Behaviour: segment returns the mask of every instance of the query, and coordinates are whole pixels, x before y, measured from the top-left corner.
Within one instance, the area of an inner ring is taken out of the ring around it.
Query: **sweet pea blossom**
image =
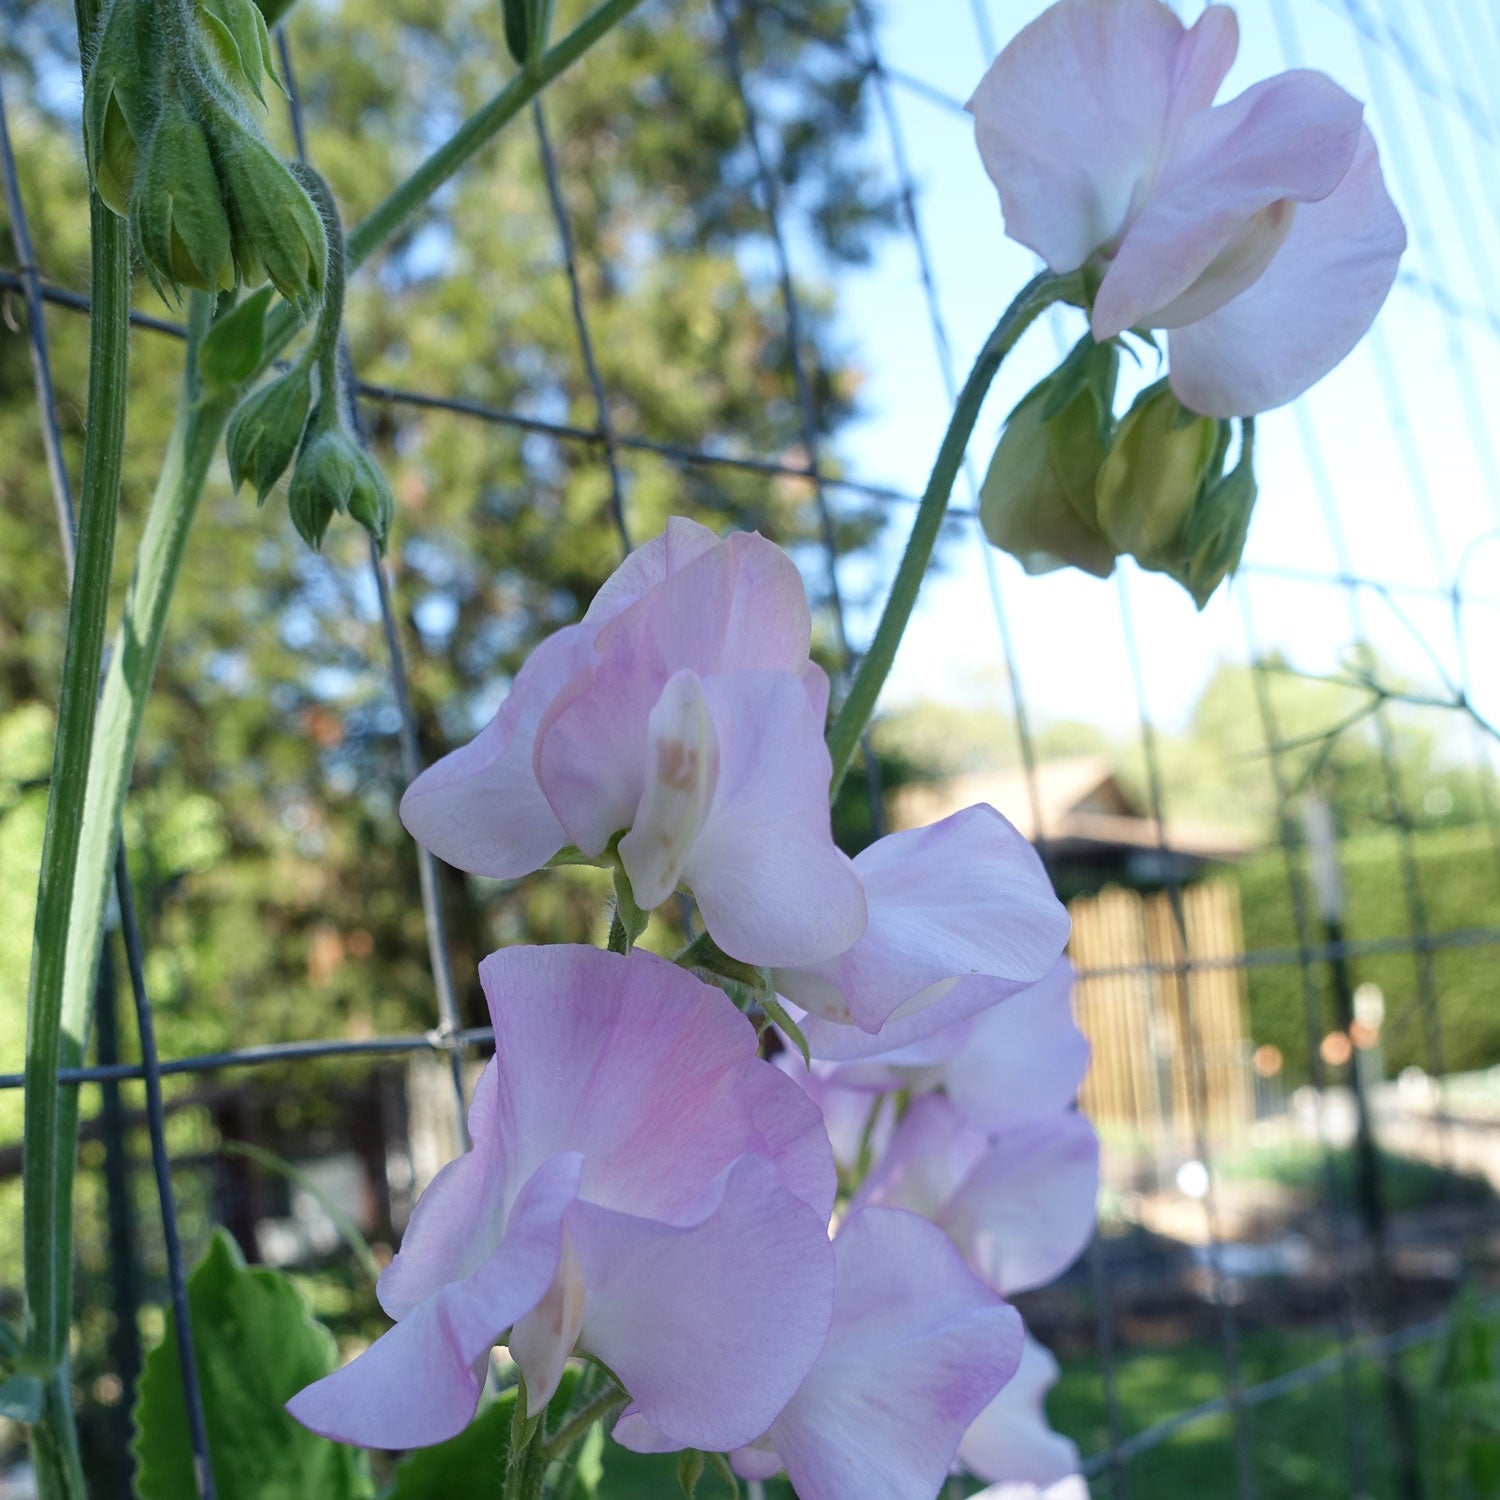
[[[809,659],[811,620],[805,588],[790,557],[760,535],[739,533],[722,540],[697,523],[674,517],[663,534],[634,552],[600,590],[582,621],[552,634],[527,659],[493,721],[473,741],[435,763],[405,792],[400,813],[412,836],[440,857],[466,871],[496,878],[517,878],[538,869],[570,843],[590,859],[604,857],[614,841],[637,904],[649,911],[682,884],[691,889],[710,935],[724,951],[749,964],[818,964],[850,947],[866,926],[865,900],[858,876],[832,840],[828,804],[831,763],[823,739],[828,700],[827,676]]]
[[[495,1030],[496,1054],[481,1076],[469,1116],[473,1149],[443,1169],[420,1198],[398,1254],[380,1277],[377,1294],[396,1324],[353,1362],[295,1395],[287,1407],[305,1426],[338,1440],[386,1448],[432,1444],[460,1432],[475,1412],[491,1347],[504,1340],[524,1376],[529,1413],[536,1414],[555,1392],[569,1353],[593,1354],[616,1374],[647,1421],[677,1445],[726,1451],[762,1435],[794,1394],[823,1348],[832,1312],[834,1255],[825,1230],[835,1191],[834,1169],[817,1111],[791,1080],[758,1057],[756,1031],[723,994],[663,959],[566,946],[503,949],[479,968]]]
[[[778,993],[792,1003],[813,1055],[841,1059],[870,1056],[910,1044],[988,1008],[1046,975],[1067,941],[1070,922],[1030,844],[994,809],[981,803],[927,827],[890,834],[867,847],[852,861],[867,898],[868,923],[862,935],[843,952],[815,965],[774,967],[772,978]]]
[[[1021,1356],[1022,1334],[1019,1316],[974,1277],[950,1244],[929,1224],[909,1213],[870,1208],[847,1219],[834,1242],[836,1269],[833,1319],[823,1351],[796,1393],[762,1435],[730,1455],[741,1477],[764,1480],[784,1468],[802,1500],[927,1500],[939,1493],[967,1425],[1011,1376]],[[638,1451],[668,1451],[674,1446],[632,1407],[613,1429],[616,1440]]]
[[[936,1093],[914,1099],[853,1200],[854,1209],[872,1205],[909,1209],[930,1219],[946,1232],[982,1280],[1006,1296],[1032,1289],[1054,1280],[1077,1258],[1093,1232],[1098,1182],[1098,1143],[1087,1121],[1072,1110],[1014,1123],[986,1133],[969,1126],[950,1099]]]
[[[855,1168],[862,1154],[877,1160],[888,1145],[896,1124],[893,1095],[902,1089],[917,1094],[942,1090],[969,1126],[983,1132],[1068,1111],[1087,1070],[1090,1046],[1073,1021],[1071,1003],[1075,972],[1065,957],[1041,980],[980,1013],[904,1047],[858,1060],[838,1062],[815,1058],[808,1066],[794,1049],[784,1048],[773,1061],[797,1081],[821,1110],[837,1164],[844,1170]]]
[[[1133,327],[1167,329],[1171,386],[1184,405],[1207,417],[1245,416],[1289,402],[1337,365],[1367,331],[1393,283],[1407,235],[1388,195],[1362,105],[1323,74],[1299,68],[1262,81],[1226,104],[1212,104],[1238,50],[1238,26],[1232,9],[1211,4],[1189,29],[1159,0],[1059,0],[1016,36],[991,66],[970,101],[981,158],[1000,195],[1007,234],[1036,251],[1056,274],[1090,267],[1098,279],[1091,310],[1092,332],[1100,342]]]
[[[1075,1444],[1047,1426],[1045,1396],[1058,1379],[1059,1367],[1051,1352],[1027,1334],[1016,1374],[972,1423],[958,1446],[958,1462],[964,1470],[991,1484],[1032,1486],[1050,1495],[1050,1487],[1076,1475],[1080,1458]]]

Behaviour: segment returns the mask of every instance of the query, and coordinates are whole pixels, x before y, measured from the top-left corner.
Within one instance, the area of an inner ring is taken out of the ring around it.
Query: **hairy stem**
[[[564,1459],[574,1446],[584,1438],[595,1423],[606,1419],[627,1403],[629,1396],[612,1381],[608,1386],[566,1421],[562,1427],[545,1442],[545,1454],[550,1459]]]
[[[1070,283],[1044,272],[1027,285],[1009,306],[983,347],[957,401],[914,521],[912,531],[873,639],[828,735],[832,766],[831,795],[836,796],[890,670],[909,621],[945,515],[951,491],[984,400],[1001,364],[1029,325],[1049,305],[1067,293]]]

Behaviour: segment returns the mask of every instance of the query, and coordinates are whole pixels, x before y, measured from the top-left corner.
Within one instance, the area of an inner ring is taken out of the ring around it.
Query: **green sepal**
[[[613,878],[615,901],[609,944],[612,951],[629,952],[649,924],[651,911],[642,909],[636,901],[631,884],[622,864],[616,862],[613,867]]]
[[[198,371],[201,382],[209,394],[218,395],[233,391],[250,378],[263,362],[265,348],[265,317],[274,290],[266,285],[240,300],[210,326],[198,348]]]
[[[83,129],[86,159],[95,190],[112,211],[123,218],[129,215],[129,202],[140,158],[154,127],[161,104],[161,48],[156,26],[155,0],[114,0],[108,11],[86,70],[83,105]]]
[[[774,991],[769,990],[760,997],[758,1002],[768,1018],[783,1032],[796,1048],[807,1067],[811,1065],[810,1049],[806,1038],[800,1028],[787,1012]]]
[[[226,449],[232,486],[237,491],[246,479],[252,481],[260,504],[292,462],[303,434],[311,403],[311,373],[300,363],[246,397],[235,411],[226,430]]]
[[[706,1456],[708,1464],[725,1482],[729,1486],[733,1500],[738,1500],[740,1489],[739,1481],[725,1455],[720,1452],[708,1452]]]
[[[271,41],[266,18],[253,0],[195,0],[196,17],[209,54],[225,82],[244,99],[267,106],[261,80],[268,76],[277,88],[284,90],[275,70]]]
[[[677,1466],[677,1479],[679,1487],[688,1500],[694,1500],[698,1484],[702,1477],[705,1467],[705,1454],[696,1448],[683,1449],[679,1455]]]
[[[1253,469],[1253,418],[1242,421],[1241,451],[1234,469],[1208,481],[1189,518],[1180,566],[1171,571],[1191,594],[1200,612],[1221,583],[1236,572],[1241,560],[1258,491]],[[1217,466],[1210,466],[1210,475],[1222,468],[1229,424],[1224,421],[1225,439],[1217,454]]]

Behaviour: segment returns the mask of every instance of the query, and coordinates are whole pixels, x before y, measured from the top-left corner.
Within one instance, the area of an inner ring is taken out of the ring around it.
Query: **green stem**
[[[93,300],[87,430],[77,530],[76,570],[72,589],[34,929],[26,1053],[25,1178],[25,1252],[29,1348],[49,1369],[59,1361],[67,1345],[70,1249],[53,1245],[49,1231],[57,1198],[68,1191],[72,1153],[59,1151],[57,1125],[61,1093],[56,1081],[57,1068],[77,1063],[84,1037],[63,1027],[61,1003],[66,935],[73,906],[72,877],[83,827],[84,792],[96,718],[124,441],[128,359],[129,263],[125,224],[95,197],[91,199]]]
[[[831,796],[836,796],[895,658],[923,581],[947,508],[950,494],[984,400],[999,368],[1024,331],[1047,306],[1067,294],[1072,283],[1044,272],[1031,281],[1012,302],[987,340],[959,396],[952,419],[944,436],[871,646],[862,661],[849,692],[828,734],[832,763]]]
[[[61,1005],[61,1031],[69,1039],[70,1065],[79,1060],[87,1027],[117,831],[145,702],[164,634],[167,612],[190,526],[232,403],[227,399],[200,400],[196,370],[196,347],[209,323],[213,300],[195,293],[190,302],[188,354],[178,412],[142,537],[117,639],[100,698],[98,730],[87,769],[86,792],[78,799],[84,815],[72,881],[72,920],[56,951],[65,955]],[[77,1089],[63,1090],[57,1140],[69,1143],[59,1154],[70,1180],[77,1128]],[[53,1244],[71,1245],[71,1198],[63,1193],[52,1203]],[[59,1304],[66,1324],[66,1298]]]
[[[574,1446],[585,1437],[594,1424],[607,1418],[626,1403],[630,1397],[611,1381],[608,1387],[595,1396],[566,1422],[545,1444],[545,1454],[550,1459],[564,1459]]]
[[[41,1495],[47,1500],[87,1500],[88,1491],[82,1468],[73,1409],[69,1363],[65,1356],[61,1366],[46,1380],[41,1419],[32,1430],[31,1445]]]
[[[642,0],[606,0],[540,58],[536,66],[517,74],[503,89],[460,124],[459,128],[380,203],[347,237],[347,267],[353,271],[401,228],[411,215],[531,102],[543,89],[636,8]],[[281,302],[267,318],[265,368],[296,333],[302,321],[296,310]]]

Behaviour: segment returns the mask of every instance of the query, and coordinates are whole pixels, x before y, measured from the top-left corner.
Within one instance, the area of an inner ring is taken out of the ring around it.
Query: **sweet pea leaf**
[[[188,1297],[214,1477],[219,1500],[296,1500],[315,1495],[321,1500],[366,1500],[374,1493],[365,1453],[312,1434],[285,1412],[284,1402],[307,1384],[333,1371],[338,1360],[330,1332],[314,1321],[299,1289],[279,1271],[247,1267],[232,1238],[221,1228],[188,1281]],[[178,1500],[197,1492],[174,1326],[169,1320],[166,1338],[146,1357],[135,1414],[138,1500]]]
[[[464,1431],[447,1441],[408,1453],[396,1466],[391,1485],[382,1492],[381,1500],[438,1500],[447,1495],[499,1496],[504,1478],[516,1392],[512,1389],[482,1408]]]

